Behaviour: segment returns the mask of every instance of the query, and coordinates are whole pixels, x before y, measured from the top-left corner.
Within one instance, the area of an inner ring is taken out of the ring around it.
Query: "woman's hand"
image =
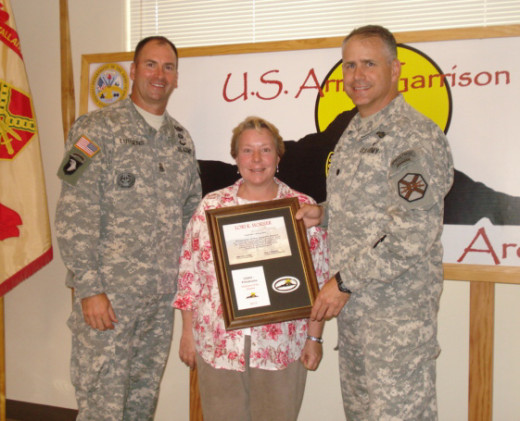
[[[183,310],[182,312],[183,326],[179,349],[179,356],[182,362],[187,365],[190,369],[194,369],[196,366],[196,353],[195,342],[193,334],[192,325],[192,312]]]
[[[323,349],[321,338],[324,327],[324,321],[319,322],[314,320],[309,320],[307,333],[308,337],[301,354],[300,360],[306,369],[313,371],[317,369],[321,361],[323,354]],[[321,342],[319,342],[315,339],[319,339]]]
[[[196,366],[196,355],[195,342],[192,333],[188,334],[183,333],[181,337],[179,351],[179,356],[182,362],[187,365],[190,369],[194,369]]]
[[[317,342],[307,339],[301,355],[300,360],[306,369],[311,371],[315,371],[318,367],[321,361],[323,353],[323,347],[321,343]]]

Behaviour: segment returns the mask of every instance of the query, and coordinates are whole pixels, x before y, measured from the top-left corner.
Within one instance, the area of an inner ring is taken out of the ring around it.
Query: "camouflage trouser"
[[[432,421],[437,420],[436,383],[436,359],[439,349],[436,339],[436,314],[433,320],[418,320],[413,317],[398,319],[372,317],[369,311],[363,311],[362,306],[350,301],[338,317],[339,362],[342,394],[346,418],[350,421],[376,421],[425,420]]]
[[[71,379],[76,391],[79,412],[77,421],[142,421],[153,420],[158,397],[159,387],[171,344],[173,327],[173,309],[171,305],[173,295],[169,294],[145,297],[135,297],[116,294],[108,294],[118,320],[115,329],[102,332],[92,329],[84,322],[80,302],[75,300],[73,310],[68,322],[72,334]]]

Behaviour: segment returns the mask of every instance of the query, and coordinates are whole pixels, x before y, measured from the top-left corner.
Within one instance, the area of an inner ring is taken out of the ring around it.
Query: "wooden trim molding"
[[[70,409],[26,402],[7,399],[6,402],[6,409],[7,419],[10,419],[18,421],[75,421],[78,411],[74,409]]]

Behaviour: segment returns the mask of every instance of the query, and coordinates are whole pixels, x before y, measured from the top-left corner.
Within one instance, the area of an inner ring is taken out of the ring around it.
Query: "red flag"
[[[52,260],[53,255],[46,195],[39,140],[35,116],[20,45],[13,14],[9,0],[0,0],[0,297]]]

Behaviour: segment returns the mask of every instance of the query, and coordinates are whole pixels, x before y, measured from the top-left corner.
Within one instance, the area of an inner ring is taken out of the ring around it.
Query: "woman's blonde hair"
[[[235,159],[238,154],[238,142],[241,135],[245,130],[252,129],[259,131],[262,129],[266,129],[269,131],[273,138],[278,157],[280,158],[284,155],[285,147],[283,140],[276,126],[262,118],[254,116],[249,116],[232,130],[233,135],[231,141],[231,156]]]

